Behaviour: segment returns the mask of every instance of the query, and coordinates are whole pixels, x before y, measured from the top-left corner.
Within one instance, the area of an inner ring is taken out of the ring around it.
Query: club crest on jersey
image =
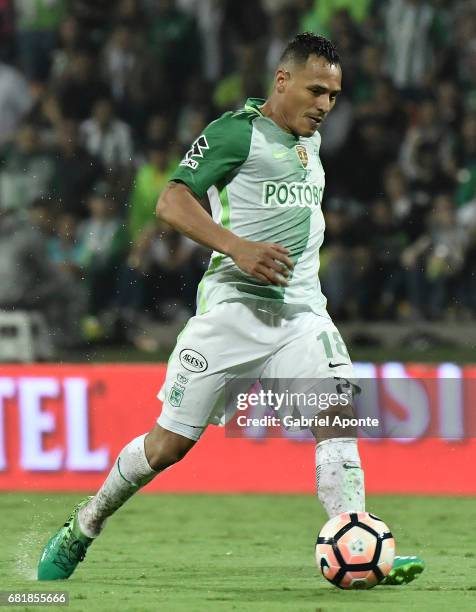
[[[296,145],[295,148],[298,158],[304,169],[306,169],[309,161],[307,152],[306,148],[302,145]]]
[[[176,407],[180,407],[184,394],[184,387],[175,383],[174,384],[171,389],[169,396],[169,401],[172,406]]]
[[[191,148],[187,152],[182,160],[179,165],[189,167],[194,170],[198,167],[199,163],[195,158],[203,158],[203,151],[208,150],[209,146],[206,137],[202,135],[193,142]]]

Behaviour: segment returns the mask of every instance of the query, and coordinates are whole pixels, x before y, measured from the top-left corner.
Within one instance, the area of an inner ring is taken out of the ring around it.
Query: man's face
[[[342,72],[339,65],[329,64],[325,58],[311,55],[305,64],[290,64],[287,69],[279,67],[276,77],[276,90],[279,95],[279,113],[284,127],[297,136],[309,137],[313,135],[335,104],[337,96],[341,90]]]

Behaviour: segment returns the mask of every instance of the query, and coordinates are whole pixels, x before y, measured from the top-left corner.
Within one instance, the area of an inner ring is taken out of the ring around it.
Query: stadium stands
[[[20,224],[30,222],[31,258],[42,243],[51,275],[64,277],[63,289],[36,301],[25,295],[15,297],[15,308],[30,308],[32,301],[54,328],[65,300],[82,327],[69,334],[55,334],[55,344],[69,346],[120,333],[125,326],[181,320],[194,310],[194,291],[206,264],[207,252],[154,221],[154,204],[175,164],[205,125],[226,109],[240,107],[248,95],[265,97],[274,74],[272,69],[288,37],[310,27],[331,37],[341,53],[344,71],[344,93],[323,129],[322,156],[327,178],[324,208],[329,232],[321,254],[321,278],[333,318],[347,322],[472,320],[476,313],[476,3],[469,0],[366,0],[346,2],[229,0],[125,0],[97,2],[90,0],[7,0],[0,2],[0,232],[13,214]],[[0,260],[0,288],[12,275]],[[29,249],[23,242],[21,253],[11,248],[11,265]]]

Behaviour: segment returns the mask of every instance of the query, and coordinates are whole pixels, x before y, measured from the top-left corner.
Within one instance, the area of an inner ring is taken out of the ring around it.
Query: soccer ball
[[[322,527],[317,540],[315,552],[317,564],[325,578],[340,589],[368,589],[377,585],[391,570],[395,554],[395,541],[387,525],[380,519],[374,515],[364,512],[341,513],[330,520]]]

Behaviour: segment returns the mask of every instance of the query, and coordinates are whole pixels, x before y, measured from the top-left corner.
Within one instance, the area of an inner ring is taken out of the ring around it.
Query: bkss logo
[[[201,354],[196,351],[192,349],[183,349],[180,353],[179,359],[182,365],[186,370],[194,372],[202,372],[206,370],[208,366],[207,360]]]

